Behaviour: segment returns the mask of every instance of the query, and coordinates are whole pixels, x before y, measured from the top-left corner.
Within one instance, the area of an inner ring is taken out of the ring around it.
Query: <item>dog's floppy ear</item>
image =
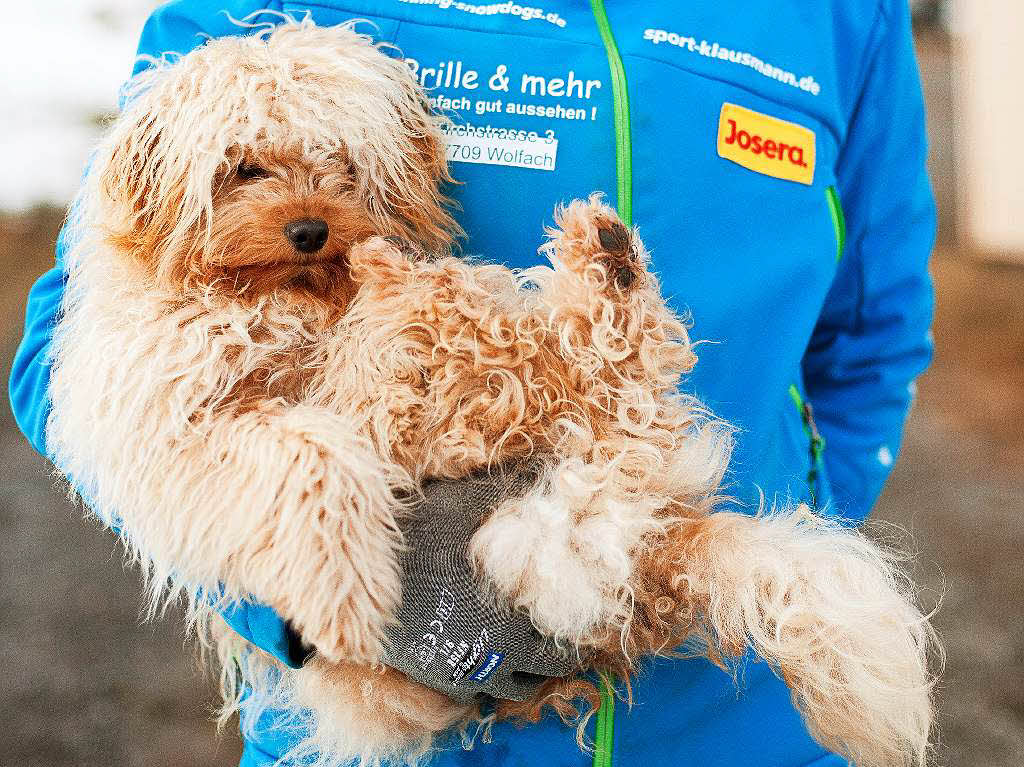
[[[373,140],[362,147],[364,156],[356,160],[365,170],[366,195],[370,210],[384,229],[398,228],[393,233],[418,244],[431,252],[445,251],[462,232],[450,214],[451,203],[439,188],[442,182],[451,181],[446,158],[446,147],[438,118],[431,113],[418,88],[412,87],[394,105],[398,119],[391,129],[391,146],[373,146]],[[398,72],[400,76],[408,77],[408,72]]]
[[[154,276],[166,277],[182,265],[182,248],[197,225],[206,217],[209,207],[209,184],[196,169],[195,143],[187,137],[196,127],[175,106],[174,65],[163,64],[139,75],[132,83],[131,101],[114,124],[106,143],[94,160],[93,173],[97,175],[97,191],[108,213],[102,217],[108,227],[107,236],[114,246],[140,263]]]
[[[411,150],[406,156],[410,164],[411,192],[414,204],[397,212],[424,244],[434,249],[445,248],[462,232],[449,213],[452,203],[440,192],[440,183],[451,181],[446,153],[446,143],[437,118],[430,113],[426,104],[417,104],[411,127],[406,128]]]

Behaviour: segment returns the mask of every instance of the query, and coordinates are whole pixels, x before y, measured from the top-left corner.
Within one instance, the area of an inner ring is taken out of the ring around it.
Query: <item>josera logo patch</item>
[[[722,108],[718,133],[718,155],[760,174],[808,185],[812,184],[814,178],[816,137],[814,132],[798,124],[782,120],[725,102]]]

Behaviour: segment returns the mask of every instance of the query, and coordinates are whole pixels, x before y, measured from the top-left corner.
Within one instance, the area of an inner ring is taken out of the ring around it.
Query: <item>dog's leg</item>
[[[130,480],[114,472],[114,483],[104,488],[103,505],[116,507],[125,539],[139,558],[150,563],[156,589],[168,580],[183,590],[222,588],[231,598],[253,597],[272,606],[329,660],[375,661],[384,624],[398,600],[399,587],[394,550],[400,539],[393,515],[396,505],[385,469],[368,440],[358,434],[352,422],[328,411],[304,405],[216,415],[183,436],[151,440],[149,451],[137,451]]]
[[[536,271],[540,291],[533,312],[548,336],[544,345],[559,355],[549,364],[578,390],[581,402],[593,409],[586,420],[591,422],[612,419],[610,427],[651,442],[660,430],[662,437],[691,421],[700,406],[695,400],[677,397],[681,375],[690,371],[697,362],[685,323],[666,303],[655,275],[648,270],[649,257],[635,230],[627,228],[612,209],[596,195],[585,201],[577,200],[555,212],[557,227],[548,231],[548,240],[544,247],[554,269]]]
[[[548,337],[523,377],[527,391],[535,379],[557,383],[542,412],[553,424],[545,439],[556,457],[544,481],[528,496],[503,503],[475,535],[470,551],[482,575],[502,596],[528,612],[541,633],[582,645],[606,646],[618,633],[624,653],[630,645],[628,633],[634,610],[635,573],[637,554],[665,536],[676,516],[697,516],[713,493],[729,456],[728,428],[702,413],[697,402],[677,392],[679,376],[695,362],[684,324],[665,306],[654,277],[646,268],[648,258],[641,242],[597,196],[574,202],[556,212],[557,229],[550,231],[546,250],[554,268],[534,272],[540,289],[533,315]]]
[[[804,714],[812,734],[829,749],[845,754],[861,767],[900,767],[925,764],[932,713],[931,678],[927,669],[927,655],[935,640],[932,628],[910,599],[908,583],[889,556],[858,532],[817,517],[805,505],[795,510],[756,517],[721,512],[692,523],[684,533],[678,586],[703,624],[712,654],[739,655],[748,646],[776,668],[792,690],[795,703]]]

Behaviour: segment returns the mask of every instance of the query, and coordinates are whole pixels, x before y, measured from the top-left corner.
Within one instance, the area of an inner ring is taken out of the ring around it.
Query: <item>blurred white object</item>
[[[956,0],[952,8],[956,119],[959,210],[958,224],[968,243],[987,256],[1024,263],[1024,155],[1021,151],[1021,134],[1024,127],[1024,83],[1019,62],[1021,33],[1024,28],[1024,3],[1019,0]]]
[[[116,110],[118,89],[131,72],[138,38],[146,17],[159,4],[157,0],[38,0],[28,3],[17,3],[6,9],[0,51],[0,126],[0,209],[23,209],[39,203],[66,204],[77,189],[88,154],[101,129],[98,118]]]

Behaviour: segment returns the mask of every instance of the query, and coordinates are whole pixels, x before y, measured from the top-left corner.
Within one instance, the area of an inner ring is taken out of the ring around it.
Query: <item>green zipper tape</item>
[[[607,751],[607,723],[608,719],[607,710],[604,699],[604,691],[602,684],[601,701],[601,706],[596,715],[595,740],[595,745],[593,761],[593,767],[603,767],[606,763],[605,755]]]
[[[628,89],[622,60],[607,15],[603,0],[590,0],[591,9],[605,47],[610,69],[614,102],[614,124],[616,149],[617,211],[625,226],[632,226],[632,194],[631,133]],[[597,713],[593,767],[612,767],[612,757],[614,738],[615,697],[613,680],[601,676],[601,705]]]
[[[791,384],[788,391],[791,398],[801,415],[803,415],[804,403],[803,397],[795,384]]]
[[[611,73],[614,101],[614,121],[616,144],[616,161],[618,204],[618,214],[626,226],[632,226],[632,178],[631,155],[631,135],[628,90],[623,64],[608,19],[603,0],[590,0],[590,4],[605,47]]]
[[[615,694],[611,679],[601,675],[601,705],[596,715],[595,744],[593,767],[612,767],[612,753],[614,737]]]
[[[792,383],[789,388],[789,394],[795,405],[800,415],[804,430],[808,438],[811,464],[808,474],[807,481],[811,496],[811,504],[816,505],[817,501],[820,472],[826,442],[819,432],[813,417],[813,411],[809,402],[805,401],[796,385]]]
[[[837,244],[837,251],[836,260],[839,261],[843,254],[845,247],[847,234],[845,218],[838,192],[835,186],[831,186],[826,189],[826,197],[835,232]]]

